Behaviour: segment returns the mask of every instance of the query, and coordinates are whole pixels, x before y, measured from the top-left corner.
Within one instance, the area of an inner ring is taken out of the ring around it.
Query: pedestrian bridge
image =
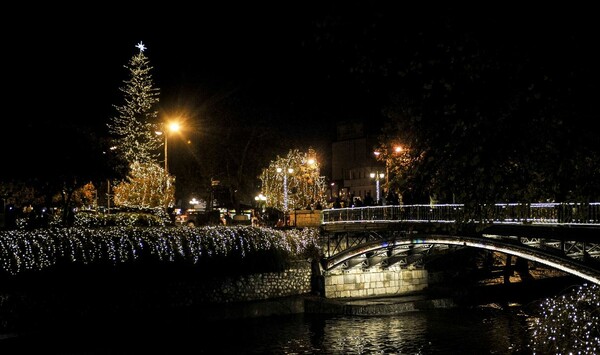
[[[397,263],[408,265],[420,262],[424,257],[440,248],[457,247],[474,247],[498,252],[536,262],[577,276],[600,285],[600,203],[500,203],[492,205],[466,206],[461,204],[437,204],[415,205],[375,206],[355,208],[327,209],[322,211],[322,225],[324,257],[320,266],[327,271],[337,268],[370,267],[378,264],[384,267]]]

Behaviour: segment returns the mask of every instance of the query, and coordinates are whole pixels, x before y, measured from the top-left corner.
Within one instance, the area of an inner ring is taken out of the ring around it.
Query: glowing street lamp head
[[[171,132],[176,132],[180,130],[180,124],[177,122],[170,122],[168,125],[168,130]]]
[[[276,169],[277,173],[281,173],[282,172],[282,168],[278,167]]]
[[[375,178],[376,174],[374,173],[370,173],[370,177],[373,178]]]
[[[266,196],[261,193],[259,195],[255,196],[255,200],[258,201],[265,201],[267,200]]]
[[[394,148],[394,152],[399,153],[403,151],[403,147],[401,146],[395,146]]]

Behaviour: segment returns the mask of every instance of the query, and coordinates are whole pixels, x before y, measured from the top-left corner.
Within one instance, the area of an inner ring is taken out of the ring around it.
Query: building
[[[385,164],[375,159],[374,151],[377,144],[377,137],[365,131],[364,123],[354,121],[340,122],[337,127],[336,141],[332,142],[332,172],[331,199],[339,197],[341,201],[349,201],[351,195],[358,197],[363,201],[367,192],[375,199],[377,195],[377,178],[372,178],[371,173],[385,174]],[[380,200],[383,196],[383,186],[385,179],[384,177],[379,183],[380,193]]]

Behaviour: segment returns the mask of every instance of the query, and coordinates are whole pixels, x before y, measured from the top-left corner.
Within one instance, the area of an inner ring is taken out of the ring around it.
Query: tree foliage
[[[388,149],[395,144],[401,144],[406,148],[401,157],[385,156],[391,172],[391,185],[405,195],[405,202],[427,202],[430,195],[444,202],[480,203],[491,202],[587,201],[600,199],[600,130],[588,123],[594,120],[594,104],[598,91],[598,69],[588,45],[593,40],[585,23],[558,24],[550,19],[537,19],[535,25],[526,14],[490,14],[466,17],[458,11],[436,12],[401,20],[396,12],[387,11],[383,5],[351,10],[339,17],[333,17],[324,23],[319,43],[323,50],[337,53],[341,64],[379,100],[375,103],[383,108],[384,124],[379,149]],[[507,18],[511,19],[511,26],[506,28]]]
[[[119,114],[113,117],[108,125],[110,134],[114,135],[115,143],[115,148],[124,158],[130,164],[136,161],[144,163],[155,160],[162,141],[156,134],[158,112],[156,108],[159,101],[159,89],[154,86],[151,70],[153,69],[143,51],[143,44],[137,44],[141,51],[132,57],[125,67],[129,73],[129,78],[123,81],[124,86],[120,88],[124,102],[120,105],[113,105]]]
[[[141,42],[136,46],[141,51],[133,56],[125,67],[129,72],[129,78],[120,89],[123,94],[123,104],[114,106],[119,114],[112,118],[109,124],[109,131],[114,137],[116,155],[121,157],[129,166],[129,174],[126,181],[119,182],[114,188],[114,203],[118,206],[141,208],[166,207],[174,206],[174,177],[169,176],[156,162],[158,155],[158,150],[163,143],[162,138],[155,133],[160,130],[167,134],[157,121],[158,114],[157,107],[159,100],[159,89],[155,87],[151,73],[152,67],[144,53],[145,46]]]
[[[88,208],[92,208],[96,207],[97,197],[97,190],[92,182],[88,182],[82,186],[74,189],[72,192],[70,200],[72,206],[80,208],[83,207]],[[59,194],[55,194],[51,200],[56,204],[61,203],[63,199],[63,193]]]
[[[320,176],[320,165],[316,158],[316,154],[314,150],[309,148],[307,152],[302,152],[297,149],[291,149],[285,157],[278,156],[262,172],[260,176],[262,183],[262,193],[267,198],[266,202],[266,206],[284,210],[284,191],[286,188],[283,181],[287,182],[288,204],[288,209],[304,209],[311,204],[314,205],[318,203],[324,205],[326,201],[325,191],[326,189],[324,176]],[[292,169],[291,173],[287,169]]]
[[[171,176],[167,176],[164,171],[159,165],[150,162],[146,163],[134,162],[130,167],[130,173],[126,181],[120,182],[113,188],[114,198],[114,202],[116,206],[139,208],[169,207],[174,205],[174,197],[175,179]]]

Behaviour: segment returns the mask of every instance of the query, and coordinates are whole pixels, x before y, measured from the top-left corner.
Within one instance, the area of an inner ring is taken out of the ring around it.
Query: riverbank
[[[173,319],[184,319],[191,322],[256,318],[295,314],[317,314],[370,316],[393,315],[424,310],[492,305],[502,308],[517,305],[528,306],[538,300],[557,295],[576,284],[578,279],[571,277],[556,277],[524,282],[519,282],[508,284],[474,284],[464,287],[446,288],[442,286],[435,286],[422,291],[393,296],[360,298],[326,298],[308,293],[299,295],[252,301],[217,303],[172,303],[149,296],[144,297],[138,294],[136,298],[94,293],[81,294],[75,298],[67,298],[64,292],[60,303],[56,296],[42,302],[38,299],[32,308],[15,307],[9,312],[4,313],[2,319],[3,330],[0,334],[0,339],[22,331],[26,332],[52,328],[66,328],[85,326],[99,327],[114,326],[115,319],[120,319],[121,326],[156,322],[160,320],[169,322]]]
[[[458,305],[450,298],[433,298],[426,293],[416,293],[397,296],[348,299],[329,299],[312,295],[304,295],[259,301],[229,304],[198,306],[194,311],[197,317],[213,320],[273,316],[302,313],[310,314],[355,315],[373,316],[382,315],[396,315],[408,312],[440,308],[453,308]]]
[[[172,352],[174,347],[187,339],[204,339],[201,344],[207,344],[207,337],[221,337],[222,341],[213,350],[222,351],[231,335],[238,337],[244,334],[268,334],[268,340],[280,329],[276,327],[269,330],[256,329],[273,324],[286,324],[292,319],[317,319],[320,325],[328,324],[323,319],[352,319],[351,324],[380,319],[401,319],[399,324],[416,319],[428,318],[427,314],[479,314],[483,308],[487,319],[501,314],[505,316],[517,314],[516,309],[527,309],[526,305],[511,305],[510,301],[520,298],[524,300],[557,295],[568,285],[572,285],[573,279],[557,278],[524,283],[483,285],[467,289],[450,291],[432,288],[423,292],[385,297],[329,299],[314,295],[308,294],[248,302],[208,303],[189,305],[141,304],[136,307],[115,308],[113,302],[102,305],[98,303],[98,299],[90,300],[93,304],[83,312],[80,307],[69,308],[69,312],[26,313],[19,321],[17,329],[7,332],[0,332],[0,353],[22,354],[25,346],[35,348],[35,352],[48,352],[48,348],[69,349],[71,354],[91,353],[80,349],[99,347],[113,350],[125,343],[129,344],[131,353],[139,353],[139,346],[145,346],[149,352],[155,350],[148,345],[155,341],[162,342],[165,352]],[[303,333],[298,339],[306,340],[307,334]],[[436,309],[448,310],[443,312],[427,312]],[[514,322],[511,327],[505,331],[514,331]],[[234,327],[239,332],[231,332]],[[265,345],[259,342],[262,350]],[[379,325],[381,320],[373,322]],[[141,339],[137,343],[132,339]],[[113,353],[108,351],[95,353]]]
[[[259,285],[264,283],[275,290],[283,284],[264,275],[257,278],[246,278],[229,282],[227,287],[217,287],[228,297],[220,297],[220,302],[211,301],[204,286],[210,283],[206,274],[185,272],[186,268],[170,267],[144,268],[140,270],[120,267],[119,272],[104,268],[88,267],[74,270],[70,268],[61,271],[28,273],[17,278],[7,278],[3,284],[4,295],[0,294],[0,339],[53,330],[67,332],[83,329],[98,330],[112,329],[124,331],[135,328],[160,327],[166,324],[212,322],[306,314],[369,316],[394,315],[436,309],[483,306],[488,305],[504,309],[510,306],[535,304],[536,300],[558,295],[566,289],[583,281],[574,277],[551,277],[526,281],[520,280],[509,284],[482,282],[472,279],[447,279],[442,283],[434,283],[422,291],[383,297],[351,298],[326,298],[304,291],[291,295],[279,297],[270,296],[259,300],[241,300],[232,296],[238,292],[242,295],[254,295],[241,286],[246,284]],[[303,283],[308,285],[310,281],[308,277]],[[264,292],[271,288],[259,287]]]
[[[410,312],[437,309],[467,307],[467,308],[491,305],[500,308],[513,307],[517,305],[525,307],[534,306],[540,300],[557,295],[566,290],[581,283],[580,279],[569,276],[562,276],[540,279],[528,282],[516,282],[508,284],[498,283],[494,284],[484,283],[471,285],[467,287],[454,289],[439,287],[432,287],[424,291],[400,295],[381,297],[353,298],[338,298],[330,299],[308,294],[298,296],[237,304],[230,304],[203,308],[201,315],[210,319],[224,319],[268,316],[298,313],[367,316],[394,315]]]

